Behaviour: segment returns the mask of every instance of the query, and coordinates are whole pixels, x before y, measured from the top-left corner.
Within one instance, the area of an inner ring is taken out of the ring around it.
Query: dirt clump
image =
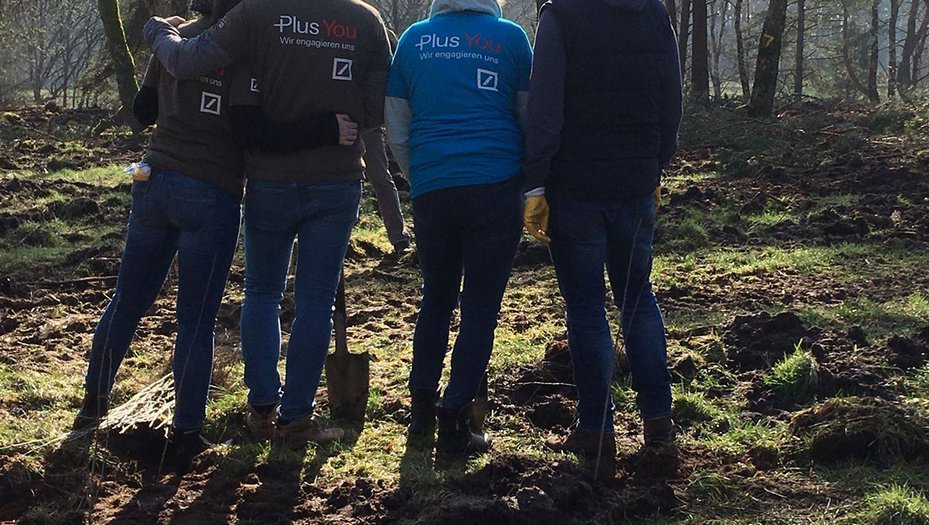
[[[922,366],[929,361],[929,340],[922,338],[919,341],[905,337],[899,336],[893,336],[887,343],[889,354],[888,360],[891,365],[905,371]]]
[[[736,369],[745,371],[768,368],[791,352],[798,346],[809,348],[819,335],[819,330],[808,328],[798,316],[791,312],[784,312],[774,315],[764,312],[754,314],[737,316],[731,323],[725,336],[728,359]]]
[[[929,456],[929,422],[912,410],[881,399],[846,398],[842,399],[831,399],[796,414],[789,423],[789,431],[799,442],[796,451],[797,456],[817,462],[830,463],[848,459],[870,460],[885,464],[898,460]]]

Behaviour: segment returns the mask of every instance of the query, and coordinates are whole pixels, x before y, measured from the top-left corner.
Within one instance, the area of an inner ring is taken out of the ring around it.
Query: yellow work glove
[[[527,198],[524,210],[524,225],[528,233],[538,240],[541,244],[548,245],[551,240],[547,234],[549,218],[549,207],[544,195],[536,195]]]

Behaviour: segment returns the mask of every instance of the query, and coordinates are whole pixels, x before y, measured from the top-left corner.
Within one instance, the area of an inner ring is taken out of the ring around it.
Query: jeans
[[[389,240],[393,245],[408,239],[405,228],[397,189],[392,176],[389,170],[387,154],[381,129],[377,128],[364,133],[362,137],[366,147],[364,159],[366,165],[365,176],[374,190],[379,210],[387,232]]]
[[[126,241],[114,295],[95,329],[85,382],[87,392],[106,396],[112,389],[117,371],[126,354],[141,317],[154,304],[176,254],[178,264],[178,288],[176,310],[177,328],[173,364],[176,400],[174,426],[182,431],[200,428],[204,421],[208,390],[211,379],[215,322],[237,242],[240,222],[240,200],[213,185],[178,173],[155,169],[147,181],[135,181],[132,186],[132,201]]]
[[[280,418],[291,421],[308,417],[313,413],[315,396],[330,343],[334,299],[351,231],[358,217],[361,188],[360,181],[333,183],[299,183],[250,181],[247,187],[244,212],[245,248],[245,297],[241,318],[242,347],[245,365],[245,383],[249,389],[248,402],[255,407],[281,403]],[[286,374],[283,394],[277,366],[281,350],[280,304],[283,298],[295,237],[299,242],[295,282],[295,315],[286,357]]]
[[[655,220],[655,204],[653,196],[636,200],[601,203],[583,202],[557,193],[547,195],[550,208],[550,249],[561,292],[565,300],[569,343],[578,395],[579,428],[590,431],[613,430],[610,384],[614,371],[613,341],[606,314],[604,271],[606,267],[616,304],[621,310],[622,333],[631,370],[632,386],[637,394],[637,404],[643,418],[649,420],[669,416],[671,412],[671,377],[667,367],[667,352],[664,322],[651,286],[652,248]]]
[[[461,315],[459,333],[452,352],[450,380],[444,393],[443,407],[459,408],[473,401],[483,379],[491,355],[501,302],[508,280],[521,232],[522,197],[517,179],[505,183],[457,187],[430,192],[413,199],[413,211],[419,259],[424,282],[421,306],[414,333],[413,363],[409,381],[410,390],[437,390],[448,345],[451,316],[460,299]]]

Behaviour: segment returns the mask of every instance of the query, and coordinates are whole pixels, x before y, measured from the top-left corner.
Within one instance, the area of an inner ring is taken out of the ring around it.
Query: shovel
[[[333,317],[335,337],[335,352],[328,355],[325,365],[329,404],[332,418],[363,422],[369,391],[369,369],[371,357],[367,351],[355,354],[349,352],[347,343],[345,287],[344,274],[343,270],[338,286]]]
[[[480,386],[478,392],[473,401],[471,419],[472,429],[478,432],[483,432],[485,420],[487,415],[488,407],[488,381],[486,372]]]

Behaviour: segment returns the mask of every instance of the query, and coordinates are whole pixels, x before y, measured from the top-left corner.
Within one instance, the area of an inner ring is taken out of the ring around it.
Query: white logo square
[[[257,78],[251,78],[250,83],[250,91],[256,93],[260,92],[259,90]]]
[[[352,68],[354,60],[341,58],[335,58],[333,65],[332,79],[343,81],[352,81],[353,77]]]
[[[478,68],[477,73],[477,79],[478,89],[498,92],[498,79],[499,77],[497,72],[487,70]]]
[[[220,95],[203,91],[202,93],[200,110],[201,112],[216,115],[220,115],[220,109],[222,97]]]

